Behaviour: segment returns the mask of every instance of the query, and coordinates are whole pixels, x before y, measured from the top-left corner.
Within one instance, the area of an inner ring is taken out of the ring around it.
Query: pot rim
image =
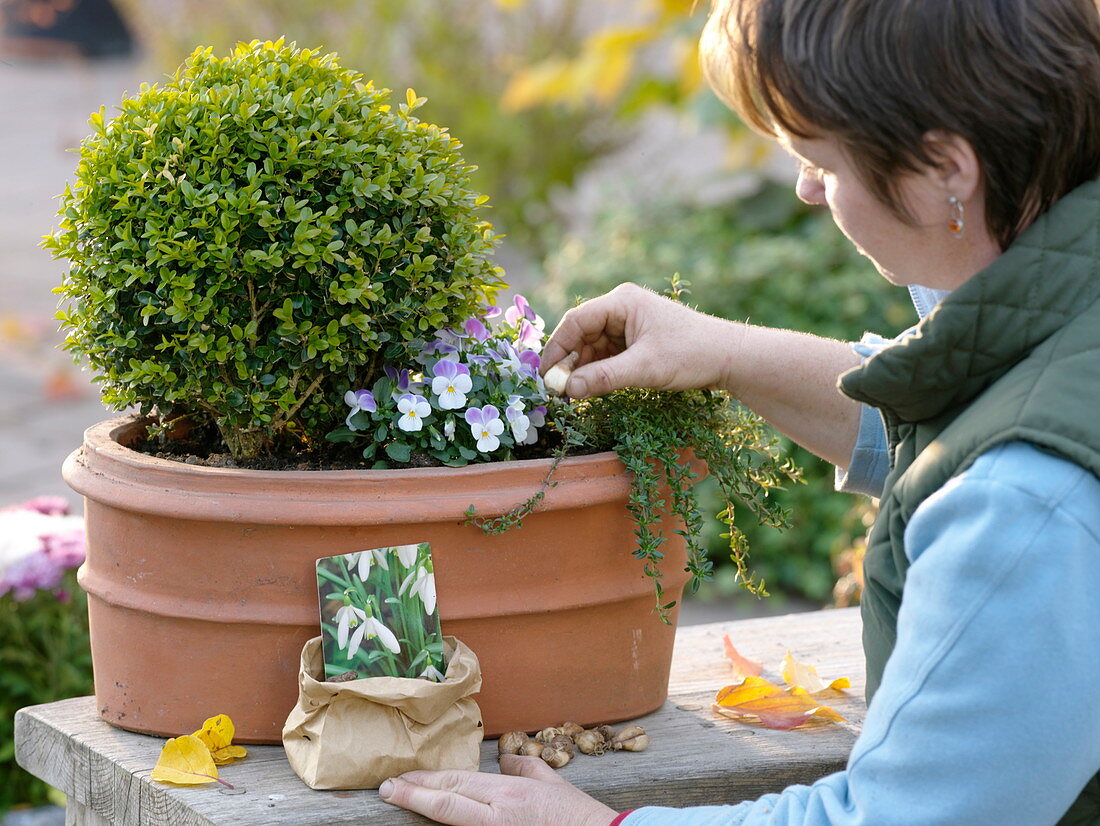
[[[404,502],[431,500],[422,522],[462,520],[471,504],[480,516],[499,516],[540,490],[553,459],[532,459],[483,463],[459,468],[432,468],[341,470],[262,470],[208,467],[148,456],[123,445],[124,440],[146,421],[136,413],[103,421],[86,429],[83,445],[69,456],[63,466],[64,481],[89,500],[118,508],[167,517],[266,524],[301,524],[356,525],[398,520],[392,512]],[[625,504],[630,488],[630,475],[612,450],[599,453],[562,459],[537,511],[575,508],[594,503],[620,500]],[[288,484],[294,487],[292,496],[287,495]]]

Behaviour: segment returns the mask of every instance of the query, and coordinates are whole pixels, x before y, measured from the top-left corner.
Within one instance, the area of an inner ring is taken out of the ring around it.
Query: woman
[[[801,162],[798,197],[829,208],[838,226],[890,282],[909,287],[924,319],[896,340],[848,344],[709,318],[627,284],[568,313],[545,348],[544,365],[581,353],[567,392],[579,398],[633,385],[663,388],[722,387],[842,470],[839,486],[881,496],[881,509],[869,541],[863,611],[870,711],[845,771],[740,805],[682,809],[643,808],[622,817],[561,781],[535,759],[501,758],[503,776],[417,772],[388,782],[382,797],[447,823],[706,824],[1100,824],[1100,655],[1100,180],[1100,20],[1090,0],[728,0],[715,9],[703,38],[709,80],[749,123],[775,138]]]

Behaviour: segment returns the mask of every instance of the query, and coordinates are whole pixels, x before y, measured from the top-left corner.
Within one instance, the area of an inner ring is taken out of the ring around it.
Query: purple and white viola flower
[[[520,372],[530,378],[538,378],[539,370],[541,363],[541,359],[537,352],[532,349],[521,351],[518,356],[521,366]]]
[[[391,394],[394,400],[398,400],[401,397],[408,394],[415,394],[423,384],[407,369],[401,369],[400,371],[393,367],[386,365],[383,369],[386,376],[395,384]]]
[[[372,413],[376,412],[377,408],[377,404],[371,391],[365,390],[349,391],[344,396],[344,402],[352,408],[345,421],[347,427],[353,431],[357,429],[352,422],[352,419],[355,414],[361,411]]]
[[[472,388],[472,380],[469,373],[469,369],[463,364],[444,359],[437,362],[433,368],[432,392],[437,396],[440,408],[447,410],[458,410],[465,406],[467,399],[466,395]]]
[[[541,360],[537,353],[531,350],[517,351],[509,342],[504,341],[493,351],[493,355],[497,359],[501,372],[519,378],[537,378]]]
[[[511,429],[514,440],[518,444],[522,444],[528,436],[530,428],[530,420],[528,416],[524,415],[523,410],[522,402],[517,400],[515,403],[510,403],[505,410],[505,416]]]
[[[431,415],[431,405],[424,397],[413,394],[404,394],[398,400],[398,406],[399,416],[397,422],[399,428],[406,432],[416,432],[422,429],[424,419]]]
[[[519,332],[517,342],[521,347],[527,350],[541,351],[543,334],[537,327],[526,319],[522,319],[520,322]]]
[[[504,311],[504,316],[507,323],[515,327],[521,319],[525,319],[531,322],[535,322],[538,317],[527,301],[524,296],[517,294],[513,300],[513,305]]]
[[[444,357],[452,356],[457,359],[459,348],[438,338],[425,344],[421,352],[426,355],[434,355]]]
[[[482,408],[470,407],[465,414],[465,420],[470,425],[478,450],[484,453],[488,453],[497,449],[500,445],[499,436],[504,432],[504,424],[500,420],[500,413],[493,405],[487,405]]]
[[[474,365],[481,367],[491,363],[493,360],[489,355],[473,353],[466,354],[467,361]]]
[[[470,318],[464,322],[463,328],[466,336],[479,343],[486,341],[491,335],[487,326],[479,318]]]
[[[457,350],[463,349],[464,340],[468,337],[463,333],[458,331],[450,327],[445,327],[436,332],[437,339],[441,344],[453,347]]]

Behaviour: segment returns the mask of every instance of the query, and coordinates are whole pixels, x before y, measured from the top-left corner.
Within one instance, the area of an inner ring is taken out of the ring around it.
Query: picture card
[[[446,670],[437,608],[434,573],[430,543],[423,543],[377,548],[317,559],[316,566],[326,678],[352,679],[385,676],[442,681]]]

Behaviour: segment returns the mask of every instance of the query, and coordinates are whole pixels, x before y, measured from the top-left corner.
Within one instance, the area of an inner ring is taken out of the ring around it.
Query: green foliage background
[[[917,322],[906,290],[889,285],[837,230],[828,215],[799,203],[789,187],[765,183],[756,194],[731,204],[701,208],[676,205],[613,208],[605,212],[590,229],[563,239],[560,250],[546,261],[546,278],[539,290],[536,305],[554,321],[579,299],[596,296],[627,280],[661,291],[672,274],[678,272],[692,285],[685,301],[708,313],[757,324],[814,333],[843,340],[856,340],[867,330],[888,335]],[[748,518],[737,520],[750,546],[749,568],[766,581],[769,591],[799,595],[815,601],[828,600],[834,580],[829,558],[867,530],[863,522],[870,501],[834,492],[834,467],[784,439],[790,456],[804,471],[806,485],[792,484],[774,495],[791,516],[792,526],[782,533]],[[721,564],[729,556],[721,522],[711,520],[706,527],[711,557]],[[717,584],[732,587],[732,566],[716,566]],[[709,514],[723,508],[715,491],[703,489]]]
[[[68,572],[61,586],[73,595],[68,603],[59,602],[52,593],[44,590],[25,602],[16,602],[10,594],[0,597],[0,815],[16,804],[40,805],[51,801],[50,787],[19,768],[14,759],[14,714],[23,707],[92,693],[92,668],[88,637],[86,596],[76,583],[75,571]]]
[[[586,167],[627,140],[631,131],[609,107],[540,107],[508,112],[500,102],[513,73],[532,62],[575,51],[583,39],[582,11],[586,0],[556,0],[552,3],[510,4],[481,0],[328,0],[321,4],[289,0],[173,0],[169,3],[120,0],[158,66],[170,72],[199,44],[223,53],[239,41],[285,37],[303,46],[338,52],[341,62],[386,88],[414,88],[428,99],[421,113],[425,120],[443,125],[463,144],[466,158],[477,168],[471,175],[474,189],[491,194],[489,218],[497,229],[524,248],[545,253],[543,227],[555,219],[550,197],[557,189],[570,187]]]

